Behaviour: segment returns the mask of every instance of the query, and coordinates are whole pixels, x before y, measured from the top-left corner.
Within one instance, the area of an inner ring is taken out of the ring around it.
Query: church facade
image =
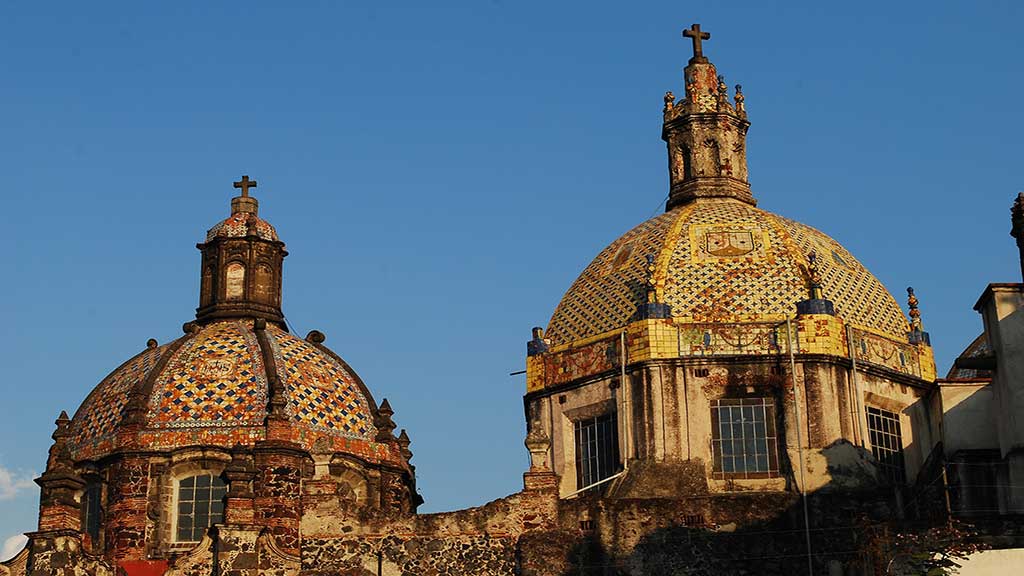
[[[731,92],[702,49],[708,34],[695,25],[684,33],[694,44],[681,99],[666,93],[662,134],[667,146],[670,194],[665,213],[638,225],[603,250],[569,288],[545,329],[535,328],[527,347],[526,440],[531,462],[522,491],[474,509],[421,515],[408,433],[397,430],[392,412],[315,330],[302,338],[287,331],[280,297],[286,248],[272,225],[259,217],[250,179],[242,177],[228,218],[212,227],[201,245],[199,308],[178,339],[164,344],[152,341],[103,380],[74,413],[59,416],[41,486],[39,526],[22,553],[0,566],[0,575],[392,575],[729,574],[753,565],[762,573],[862,574],[875,568],[871,536],[882,525],[925,509],[917,489],[935,479],[937,432],[935,360],[911,289],[908,319],[891,293],[844,247],[817,229],[759,209],[746,172],[748,116],[740,85]]]

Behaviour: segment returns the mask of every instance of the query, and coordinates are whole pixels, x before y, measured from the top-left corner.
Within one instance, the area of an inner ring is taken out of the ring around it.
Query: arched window
[[[245,288],[245,265],[239,262],[232,262],[227,265],[225,275],[225,296],[227,300],[235,300],[244,298]]]
[[[221,478],[211,473],[204,473],[181,479],[178,484],[176,527],[176,540],[180,542],[198,542],[210,526],[223,522],[224,498],[228,487]]]

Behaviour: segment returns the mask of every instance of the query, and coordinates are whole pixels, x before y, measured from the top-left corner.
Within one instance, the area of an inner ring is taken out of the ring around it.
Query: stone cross
[[[690,29],[683,30],[683,36],[692,39],[693,45],[694,57],[698,59],[703,58],[702,47],[702,40],[706,40],[710,39],[710,33],[702,32],[699,24],[693,24]]]
[[[257,182],[254,180],[250,180],[248,176],[244,175],[241,180],[233,183],[233,188],[238,188],[242,190],[242,197],[248,197],[248,189],[251,187],[257,187]]]

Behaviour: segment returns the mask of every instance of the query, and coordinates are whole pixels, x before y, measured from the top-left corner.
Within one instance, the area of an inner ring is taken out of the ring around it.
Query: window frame
[[[722,398],[711,401],[711,432],[712,478],[720,480],[777,478],[781,476],[778,453],[779,449],[779,428],[775,399],[770,397],[755,397],[753,398]],[[743,457],[744,470],[725,470],[724,462],[725,442],[729,440],[730,456],[735,464],[737,454],[734,450],[736,445],[735,426],[739,425],[741,451],[739,455]],[[746,467],[748,441],[757,442],[762,439],[764,446],[764,453],[758,452],[756,444],[752,456],[756,470],[751,470]],[[725,409],[729,411],[731,425],[727,439],[723,434],[722,423],[722,414]],[[746,409],[750,409],[751,417],[752,437],[747,439]],[[757,435],[758,413],[762,416],[760,422],[763,427],[763,436]],[[732,420],[732,412],[738,408],[740,413],[740,421]],[[757,462],[757,456],[764,456],[764,467]]]
[[[900,414],[877,406],[865,405],[865,417],[871,451],[877,462],[883,477],[888,483],[896,485],[905,485],[907,481],[906,465],[901,425]],[[876,428],[871,425],[876,422]],[[882,441],[876,443],[876,438]],[[899,447],[893,450],[893,445]]]
[[[81,530],[84,535],[88,535],[94,550],[101,548],[104,533],[103,526],[105,507],[104,497],[106,488],[101,480],[88,480],[81,493],[80,501],[81,509]]]
[[[207,525],[199,530],[203,535],[215,524],[223,523],[225,510],[224,499],[227,493],[228,485],[220,476],[219,472],[208,469],[190,471],[186,474],[175,477],[172,484],[173,496],[173,502],[169,511],[171,518],[169,540],[172,545],[194,545],[202,541],[203,536],[197,539],[182,539],[180,534],[181,506],[182,502],[181,497],[183,483],[190,480],[194,481],[201,477],[206,477],[210,478],[209,494],[210,498],[207,502],[206,516],[208,520]],[[220,499],[220,504],[219,520],[214,523],[212,510],[216,502],[215,491],[222,487],[224,492]],[[194,504],[200,501],[193,499],[189,501],[193,503],[193,522],[196,515]],[[197,530],[194,522],[191,530],[194,536]],[[197,492],[197,487],[193,486],[193,497]],[[221,483],[220,487],[216,486],[217,481]]]
[[[615,409],[591,417],[572,420],[573,430],[574,464],[576,475],[576,489],[581,490],[607,479],[620,472],[623,466],[619,448],[618,421],[618,414]],[[586,443],[593,446],[594,457],[586,459],[596,461],[592,467],[588,462],[584,467],[585,451],[583,445],[583,433],[587,434]],[[594,431],[591,441],[590,429]],[[600,458],[605,454],[605,460]],[[605,434],[602,438],[602,430]]]

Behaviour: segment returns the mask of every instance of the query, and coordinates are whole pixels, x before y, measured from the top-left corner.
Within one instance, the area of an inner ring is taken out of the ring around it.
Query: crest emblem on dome
[[[713,256],[726,257],[742,256],[750,253],[755,249],[753,234],[749,231],[708,231],[705,236],[706,251]]]
[[[214,381],[227,379],[233,375],[235,364],[235,359],[229,356],[223,355],[209,356],[202,359],[198,367],[198,373],[204,377]]]

